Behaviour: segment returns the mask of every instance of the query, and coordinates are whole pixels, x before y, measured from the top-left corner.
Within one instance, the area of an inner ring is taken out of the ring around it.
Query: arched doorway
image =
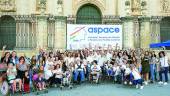
[[[81,6],[78,11],[77,14],[76,23],[79,24],[101,24],[102,22],[102,17],[100,9],[96,6],[92,4],[86,4],[82,6]]]
[[[13,17],[9,16],[2,16],[0,19],[0,47],[1,49],[3,45],[7,45],[7,48],[5,49],[11,50],[12,48],[13,50],[16,45],[16,23]]]
[[[160,37],[161,42],[163,42],[169,40],[170,40],[170,17],[166,17],[162,19],[160,26],[160,36],[161,38]]]

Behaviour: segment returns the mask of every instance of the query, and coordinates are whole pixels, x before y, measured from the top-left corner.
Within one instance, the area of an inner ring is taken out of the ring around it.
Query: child
[[[39,73],[38,76],[37,81],[39,90],[46,89],[45,86],[45,81],[43,73]]]
[[[94,79],[93,76],[96,75],[97,76],[96,79],[96,83],[98,83],[98,81],[100,74],[101,69],[99,65],[97,65],[97,61],[95,60],[94,59],[93,64],[91,67],[91,74],[93,79]]]
[[[29,91],[30,93],[30,85],[29,87],[30,78],[27,70],[25,73],[24,79],[23,77],[24,88],[24,92],[28,93]]]
[[[140,84],[140,89],[143,89],[144,85],[143,87],[143,81],[139,72],[134,65],[131,65],[131,80],[133,81],[133,84],[136,85],[136,89],[137,87],[138,89]],[[133,76],[133,80],[132,80],[132,76]]]

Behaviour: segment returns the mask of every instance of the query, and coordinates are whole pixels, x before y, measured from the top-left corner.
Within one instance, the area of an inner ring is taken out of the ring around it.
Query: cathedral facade
[[[35,49],[40,47],[47,49],[65,49],[67,45],[66,46],[67,37],[66,39],[67,24],[89,24],[122,25],[123,27],[123,48],[149,48],[149,43],[156,43],[166,41],[170,39],[170,0],[0,0],[0,49],[3,45],[7,45],[7,49],[12,50],[12,49],[21,50],[30,50]]]

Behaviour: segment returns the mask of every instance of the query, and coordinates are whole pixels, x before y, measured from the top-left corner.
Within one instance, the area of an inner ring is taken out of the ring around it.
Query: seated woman
[[[79,60],[81,59],[77,59],[75,66],[74,73],[73,71],[74,75],[73,78],[74,76],[74,82],[77,82],[78,77],[80,74],[80,82],[83,82],[85,78],[85,73],[84,75],[85,72],[83,71],[87,71],[86,70],[82,61]]]
[[[101,69],[99,65],[97,65],[97,61],[95,60],[94,59],[93,64],[91,67],[91,74],[93,79],[93,75],[96,75],[96,83],[98,83],[98,81],[100,74]]]
[[[141,76],[139,72],[134,65],[131,65],[131,77],[130,75],[131,81],[132,81],[135,86],[136,84],[136,88],[139,88],[139,84],[140,85],[140,89],[143,89],[144,85],[143,87],[143,81]]]
[[[9,63],[8,66],[7,73],[7,77],[9,81],[9,83],[14,84],[12,85],[14,93],[16,90],[16,84],[18,81],[19,85],[19,89],[21,92],[21,83],[22,85],[21,79],[16,79],[17,72],[16,67],[15,68],[13,63]]]
[[[38,77],[36,81],[37,81],[38,86],[39,90],[46,89],[45,86],[45,81],[44,74],[40,72],[38,75]]]
[[[60,64],[57,64],[55,69],[53,70],[54,78],[54,83],[57,84],[61,84],[61,81],[63,77],[63,72],[61,66],[60,68]]]

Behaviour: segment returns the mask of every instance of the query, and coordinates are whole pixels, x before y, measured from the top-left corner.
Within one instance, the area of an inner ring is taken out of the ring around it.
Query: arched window
[[[2,16],[0,19],[0,47],[1,49],[3,45],[7,45],[7,48],[5,48],[9,50],[10,49],[14,49],[16,45],[16,23],[13,17],[9,16]]]
[[[78,11],[77,14],[76,23],[79,24],[101,24],[102,22],[101,13],[100,9],[96,6],[92,4],[86,4],[82,6],[81,6]]]

